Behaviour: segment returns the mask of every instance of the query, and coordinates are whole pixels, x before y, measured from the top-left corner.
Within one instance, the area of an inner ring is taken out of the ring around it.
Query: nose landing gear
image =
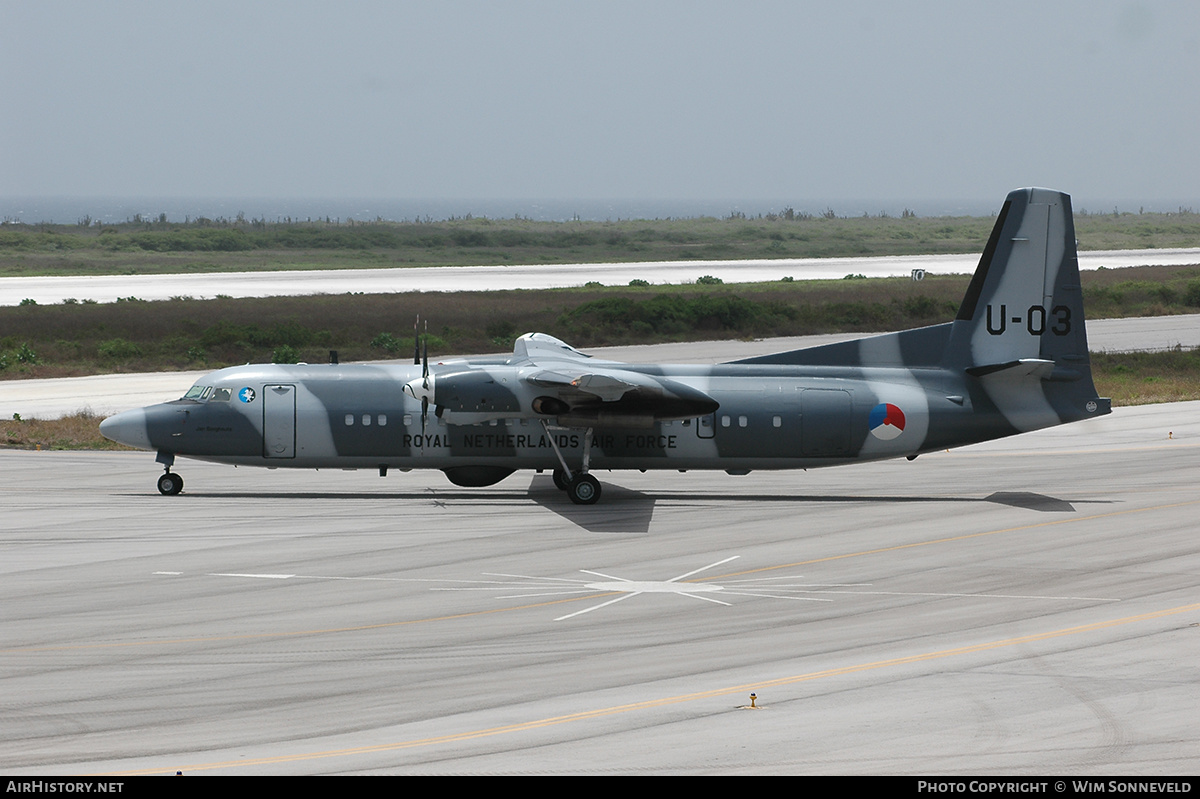
[[[172,496],[180,493],[183,487],[183,480],[181,476],[168,471],[159,478],[157,484],[158,490],[164,495]]]
[[[157,455],[156,462],[163,464],[165,472],[158,480],[157,487],[161,494],[169,496],[178,495],[183,489],[183,478],[179,475],[169,471],[174,462],[174,453],[160,451]]]

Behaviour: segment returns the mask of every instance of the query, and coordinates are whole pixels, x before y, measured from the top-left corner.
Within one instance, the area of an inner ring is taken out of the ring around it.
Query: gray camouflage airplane
[[[235,465],[302,468],[398,469],[435,468],[459,486],[490,486],[520,469],[552,470],[555,484],[577,504],[594,504],[602,493],[594,469],[722,469],[734,475],[757,469],[803,469],[887,458],[907,457],[1108,414],[1111,400],[1097,397],[1090,371],[1070,197],[1060,192],[1035,188],[1012,191],[1001,210],[956,318],[950,323],[715,365],[636,365],[595,359],[544,333],[518,337],[512,355],[428,364],[427,354],[410,365],[352,364],[247,365],[218,370],[200,379],[181,399],[114,415],[99,428],[108,439],[155,452],[165,471],[157,483],[162,494],[179,494],[183,478],[171,471],[176,455]]]

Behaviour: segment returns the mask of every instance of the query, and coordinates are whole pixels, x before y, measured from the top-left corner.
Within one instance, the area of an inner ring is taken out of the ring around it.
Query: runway
[[[295,296],[355,292],[372,294],[417,291],[477,291],[554,288],[580,286],[592,281],[621,286],[636,278],[655,284],[688,284],[707,274],[731,283],[778,281],[787,276],[797,280],[844,278],[847,274],[862,274],[870,277],[909,276],[914,268],[933,274],[971,274],[980,258],[978,253],[956,255],[876,256],[869,257],[571,264],[423,267],[178,274],[0,277],[0,305],[16,305],[29,298],[40,304],[62,303],[65,298],[111,302],[131,296],[144,300],[168,300],[174,297],[212,298],[219,295],[235,297]],[[1082,270],[1148,265],[1187,265],[1200,263],[1200,248],[1088,251],[1079,253],[1079,265]]]
[[[375,774],[766,774],[1187,774],[1200,768],[1199,545],[1200,402],[1116,410],[1105,418],[907,461],[789,473],[598,473],[606,492],[599,506],[575,507],[542,476],[518,474],[489,489],[456,489],[438,473],[264,471],[180,462],[188,486],[178,498],[157,495],[153,455],[0,451],[4,529],[0,546],[0,770],[7,774]]]

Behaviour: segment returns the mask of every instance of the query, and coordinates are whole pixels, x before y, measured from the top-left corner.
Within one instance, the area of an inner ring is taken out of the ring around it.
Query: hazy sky
[[[327,2],[0,1],[0,195],[468,198],[1001,198],[1013,187],[1043,184],[1085,198],[1154,200],[1200,198],[1200,1],[836,2],[662,2]]]

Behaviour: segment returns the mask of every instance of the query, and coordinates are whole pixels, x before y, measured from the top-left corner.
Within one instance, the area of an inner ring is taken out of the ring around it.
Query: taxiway
[[[264,471],[181,461],[188,488],[178,498],[157,495],[152,455],[1,451],[0,618],[0,770],[7,774],[518,773],[1178,774],[1200,768],[1200,660],[1200,555],[1195,522],[1200,506],[1200,402],[1117,410],[1105,418],[916,459],[805,472],[597,474],[606,485],[603,505],[575,507],[542,476],[519,474],[487,489],[455,489],[438,473]]]

